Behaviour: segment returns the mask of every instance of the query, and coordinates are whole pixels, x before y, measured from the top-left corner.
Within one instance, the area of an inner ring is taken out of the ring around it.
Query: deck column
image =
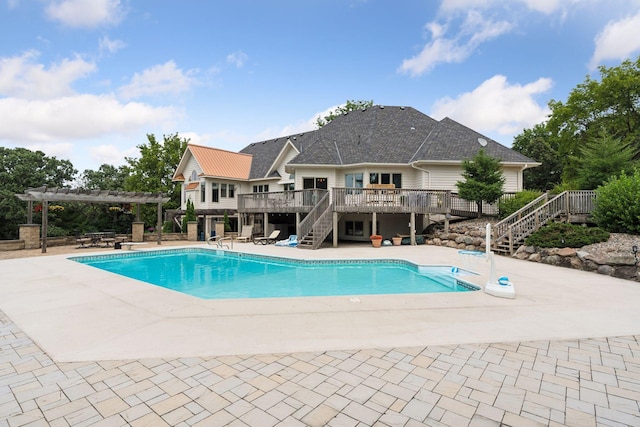
[[[264,237],[268,237],[270,233],[270,232],[268,229],[268,214],[269,213],[265,212],[263,214],[263,235]]]
[[[378,234],[377,227],[377,214],[374,210],[374,212],[372,212],[372,235],[374,235]]]
[[[410,217],[410,237],[411,245],[416,245],[416,241],[415,224],[415,212],[411,212]]]
[[[338,212],[334,211],[333,214],[333,247],[336,248],[338,247]]]

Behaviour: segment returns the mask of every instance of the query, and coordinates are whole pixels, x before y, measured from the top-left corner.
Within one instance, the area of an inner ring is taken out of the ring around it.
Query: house
[[[241,223],[251,223],[260,235],[267,234],[275,228],[283,230],[284,234],[313,235],[313,246],[317,247],[332,231],[334,246],[341,240],[367,240],[371,234],[381,234],[386,238],[397,234],[410,236],[415,242],[415,233],[428,225],[431,215],[474,215],[474,205],[456,197],[456,182],[462,181],[463,161],[473,158],[481,149],[501,162],[505,179],[505,192],[521,192],[523,169],[540,165],[535,161],[449,118],[438,121],[410,107],[374,106],[367,109],[352,111],[336,118],[318,130],[252,143],[237,153],[189,144],[173,180],[183,182],[183,210],[187,198],[191,198],[207,235],[225,209]]]

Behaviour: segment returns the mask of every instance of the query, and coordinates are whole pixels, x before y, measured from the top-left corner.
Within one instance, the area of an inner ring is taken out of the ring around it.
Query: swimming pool
[[[273,298],[304,296],[322,296],[460,292],[475,291],[479,288],[460,279],[464,272],[454,274],[451,267],[437,266],[419,266],[403,260],[354,260],[346,261],[318,260],[308,261],[204,249],[177,249],[173,250],[149,251],[111,255],[76,257],[70,258],[78,262],[128,277],[204,299]]]

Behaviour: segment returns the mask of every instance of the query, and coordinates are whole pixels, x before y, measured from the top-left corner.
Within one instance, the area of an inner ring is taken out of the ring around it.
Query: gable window
[[[212,192],[212,196],[211,201],[215,203],[219,202],[219,188],[218,183],[215,183],[215,182],[211,184]]]
[[[203,180],[200,184],[201,189],[200,194],[201,192],[201,203],[204,203],[206,200],[206,182],[204,181]]]
[[[303,178],[303,189],[324,189],[326,190],[328,188],[327,179],[326,177],[318,178],[320,177],[316,178]]]
[[[191,174],[190,181],[197,181],[197,173],[194,169]]]

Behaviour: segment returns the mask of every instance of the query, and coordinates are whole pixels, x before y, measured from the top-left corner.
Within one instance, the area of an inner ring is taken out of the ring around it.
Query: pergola
[[[136,217],[139,222],[139,205],[144,204],[157,203],[157,241],[159,245],[161,244],[162,232],[162,205],[171,199],[162,193],[138,192],[132,192],[101,190],[76,189],[49,187],[30,188],[22,194],[15,194],[19,199],[28,202],[28,215],[27,220],[28,224],[33,224],[33,202],[37,201],[42,203],[42,224],[41,241],[42,253],[46,253],[47,245],[48,202],[73,202],[96,203],[114,203],[112,204],[125,203],[136,204],[138,208]]]

